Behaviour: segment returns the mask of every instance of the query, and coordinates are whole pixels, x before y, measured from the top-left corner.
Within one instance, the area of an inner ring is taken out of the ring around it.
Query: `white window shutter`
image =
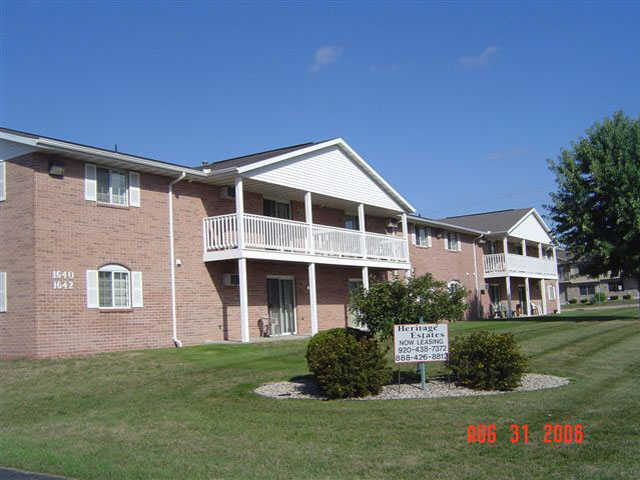
[[[430,227],[427,227],[426,233],[427,235],[427,243],[428,247],[430,247],[432,246],[431,229]]]
[[[140,174],[137,172],[129,172],[129,205],[133,207],[140,207]]]
[[[0,312],[7,312],[7,289],[6,272],[0,272]]]
[[[444,235],[444,239],[445,249],[448,250],[449,248],[449,235],[446,231]]]
[[[454,234],[456,235],[457,246],[457,250],[460,251],[462,250],[462,244],[459,233]]]
[[[143,295],[142,276],[142,272],[131,272],[132,286],[132,307],[139,308],[143,307]]]
[[[86,270],[86,279],[87,301],[87,308],[99,308],[98,281],[98,270]]]
[[[0,201],[2,201],[6,200],[6,162],[2,160],[0,160]]]
[[[97,201],[97,178],[96,165],[86,163],[85,166],[85,200],[93,201]]]

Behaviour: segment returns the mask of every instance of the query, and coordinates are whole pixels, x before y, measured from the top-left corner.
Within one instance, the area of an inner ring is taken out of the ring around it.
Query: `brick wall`
[[[6,161],[6,200],[0,203],[0,271],[7,272],[7,287],[8,307],[6,313],[0,313],[0,357],[18,357],[31,354],[36,349],[36,335],[34,299],[35,293],[34,264],[34,179],[33,166],[39,164],[36,155],[29,154]]]

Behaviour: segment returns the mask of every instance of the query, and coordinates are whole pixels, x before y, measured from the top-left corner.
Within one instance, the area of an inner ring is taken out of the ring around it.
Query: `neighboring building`
[[[411,263],[416,275],[432,272],[435,278],[455,284],[459,283],[471,293],[469,314],[474,317],[505,317],[552,313],[560,310],[557,300],[558,294],[558,278],[555,256],[555,248],[549,235],[549,228],[534,208],[507,210],[444,218],[436,220],[413,216],[409,217],[412,244],[410,248]]]
[[[573,300],[577,303],[583,300],[590,300],[598,293],[603,293],[608,300],[613,296],[618,296],[620,300],[624,295],[629,295],[633,298],[638,298],[638,283],[636,279],[619,275],[610,274],[593,277],[586,275],[581,272],[581,266],[580,262],[573,259],[569,253],[564,250],[558,250],[558,268],[560,279],[560,300],[561,304],[566,304]]]
[[[485,239],[502,238],[487,229],[463,224],[462,217],[433,221],[411,216],[415,209],[342,139],[297,145],[208,164],[195,168],[0,128],[0,357],[42,357],[195,344],[225,340],[250,342],[264,335],[307,335],[349,323],[348,298],[353,288],[400,272],[433,273],[436,278],[459,283],[472,293],[472,316],[487,316],[491,310],[486,283],[517,276],[544,280],[554,278],[549,258],[518,261],[509,256],[487,262]],[[550,240],[523,216],[524,227],[507,236],[526,239],[527,251],[539,240],[547,251]],[[417,231],[415,225],[430,227],[429,247],[424,246],[426,230]],[[546,268],[541,275],[535,267],[539,264]],[[551,297],[546,310],[555,310]]]

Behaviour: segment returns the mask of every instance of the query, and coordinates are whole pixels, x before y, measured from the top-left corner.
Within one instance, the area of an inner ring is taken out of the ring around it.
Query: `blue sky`
[[[555,183],[545,164],[594,122],[620,108],[635,117],[640,110],[637,22],[640,18],[640,4],[592,5],[462,4],[447,7],[414,3],[285,4],[279,3],[151,3],[0,2],[0,125],[107,148],[117,145],[121,151],[192,165],[286,145],[342,136],[425,216],[437,217],[496,209],[543,205]]]

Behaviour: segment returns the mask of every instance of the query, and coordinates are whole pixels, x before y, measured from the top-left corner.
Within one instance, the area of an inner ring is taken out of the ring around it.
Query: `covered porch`
[[[558,295],[558,281],[542,278],[507,276],[507,277],[487,279],[487,288],[490,299],[490,318],[504,318],[545,315],[559,310]]]

